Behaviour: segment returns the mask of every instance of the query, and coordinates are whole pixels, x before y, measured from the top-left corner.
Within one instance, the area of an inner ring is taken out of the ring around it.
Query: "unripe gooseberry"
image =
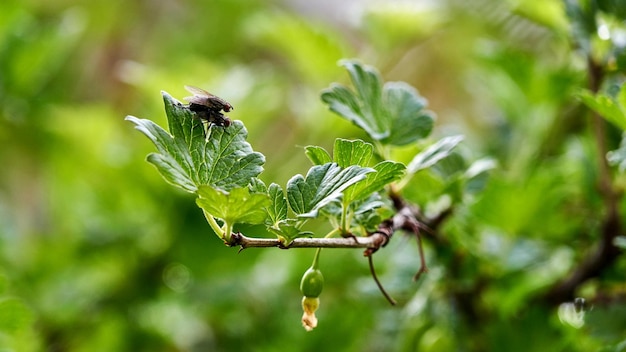
[[[319,269],[315,269],[311,266],[304,274],[301,281],[300,285],[300,289],[302,293],[305,297],[310,297],[314,298],[319,296],[322,291],[323,287],[324,279],[322,274]]]

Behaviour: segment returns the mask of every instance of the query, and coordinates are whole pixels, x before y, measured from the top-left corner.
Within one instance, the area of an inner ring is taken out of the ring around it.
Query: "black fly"
[[[211,124],[222,127],[229,127],[231,124],[231,120],[227,117],[223,115],[222,111],[229,112],[233,109],[232,105],[226,101],[202,89],[192,86],[185,86],[186,90],[194,95],[183,99],[189,102],[187,109],[195,113],[197,117],[209,123],[209,128]]]

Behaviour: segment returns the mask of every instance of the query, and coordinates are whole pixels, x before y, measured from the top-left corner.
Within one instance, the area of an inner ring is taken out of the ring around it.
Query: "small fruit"
[[[322,292],[324,281],[323,275],[319,269],[315,269],[311,266],[304,274],[301,281],[300,285],[300,289],[302,293],[305,297],[315,298],[319,296]]]

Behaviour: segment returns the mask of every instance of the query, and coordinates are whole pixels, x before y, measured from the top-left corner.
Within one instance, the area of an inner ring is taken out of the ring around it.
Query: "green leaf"
[[[306,176],[296,175],[289,180],[287,186],[287,196],[291,209],[300,217],[309,218],[316,217],[320,208],[332,201],[342,196],[342,192],[348,187],[364,179],[366,174],[374,171],[373,169],[356,166],[352,166],[345,168],[341,168],[337,163],[329,163],[322,165],[317,165],[310,168]]]
[[[431,171],[440,177],[445,181],[448,182],[463,176],[470,166],[465,158],[459,153],[453,151],[444,158],[441,159],[430,168]]]
[[[196,201],[198,206],[213,216],[221,219],[230,224],[238,223],[259,224],[263,224],[267,216],[266,209],[270,204],[270,199],[267,194],[259,193],[251,193],[247,187],[231,189],[229,192],[208,186],[200,186],[197,192],[199,196]]]
[[[477,193],[481,191],[485,188],[488,178],[488,171],[495,169],[497,165],[495,160],[488,158],[485,158],[474,161],[462,176],[466,183],[465,187],[465,191],[469,193]]]
[[[314,165],[322,165],[333,161],[327,151],[323,148],[318,146],[305,146],[305,154]]]
[[[394,212],[391,208],[391,205],[385,202],[378,193],[374,193],[365,199],[353,203],[354,212],[354,216],[352,220],[353,224],[364,227],[368,231],[374,231],[381,222],[385,219],[387,219],[393,216]]]
[[[313,235],[313,233],[309,231],[301,231],[298,224],[298,221],[294,219],[285,219],[278,222],[275,226],[269,227],[269,230],[274,233],[283,244],[287,246],[295,239],[301,237],[309,237]]]
[[[405,83],[399,82],[388,82],[383,87],[380,75],[373,67],[364,65],[354,60],[344,60],[339,63],[345,67],[350,75],[355,91],[339,84],[334,84],[322,92],[321,99],[328,105],[330,110],[352,122],[366,131],[372,139],[391,145],[406,145],[429,135],[432,129],[434,118],[431,112],[425,110],[427,102],[414,88]]]
[[[155,145],[160,153],[152,153],[148,155],[147,160],[155,166],[167,182],[184,190],[192,193],[197,190],[196,182],[191,178],[195,173],[194,166],[189,153],[184,144],[180,143],[159,126],[149,120],[129,116],[125,118],[136,125],[136,129],[145,134]]]
[[[405,172],[405,167],[403,164],[387,160],[379,163],[372,168],[377,172],[366,175],[365,180],[353,185],[346,190],[344,202],[347,203],[365,198],[369,196],[373,193],[379,191],[387,185],[402,178]]]
[[[283,190],[278,184],[272,183],[269,187],[268,191],[271,203],[267,208],[268,218],[270,225],[274,225],[278,224],[281,220],[285,220],[287,218],[288,206]]]
[[[338,138],[335,141],[333,152],[334,161],[341,167],[348,167],[352,165],[356,165],[366,167],[373,153],[373,145],[360,140],[350,140]]]
[[[387,82],[384,87],[385,117],[391,121],[389,136],[381,140],[382,143],[393,145],[406,145],[426,137],[431,133],[434,123],[434,116],[432,112],[425,110],[427,103],[426,99],[420,96],[415,88],[403,82]]]
[[[213,126],[209,127],[209,135],[205,137],[205,128],[201,120],[194,117],[192,113],[167,93],[162,92],[171,135],[151,121],[130,116],[125,118],[135,124],[137,129],[146,135],[157,147],[158,153],[151,153],[148,157],[148,161],[155,165],[157,169],[168,182],[190,192],[196,192],[199,186],[208,185],[226,190],[247,186],[251,180],[262,172],[265,159],[263,155],[252,150],[250,144],[246,142],[247,132],[243,124],[239,121],[235,121],[227,128]]]
[[[367,231],[372,231],[385,219],[392,217],[394,213],[388,199],[384,198],[377,192],[368,194],[362,199],[354,200],[348,205],[349,211],[352,214],[350,228],[349,232],[353,233],[362,232],[359,228],[364,227]],[[333,223],[337,224],[332,226],[338,226],[343,213],[343,205],[338,201],[334,201],[320,209],[320,214],[329,219]],[[364,232],[362,235],[366,235]]]
[[[252,178],[258,176],[263,170],[262,166],[266,160],[263,154],[253,151],[250,144],[246,142],[247,132],[243,124],[239,121],[233,121],[229,128],[215,127],[211,129],[211,136],[207,139],[203,138],[204,148],[191,150],[191,154],[198,171],[198,178],[201,185],[209,185],[228,190],[233,188],[246,186]]]
[[[590,91],[584,90],[580,91],[576,96],[588,107],[606,119],[620,128],[626,131],[626,105],[622,105],[625,100],[626,102],[626,94],[625,89],[623,86],[616,101],[609,96],[602,94],[598,94],[594,96]]]
[[[329,88],[323,91],[321,97],[324,102],[328,104],[330,110],[347,119],[363,129],[375,140],[380,140],[389,136],[389,122],[383,118],[382,103],[382,87],[380,75],[376,69],[370,66],[364,66],[356,61],[346,60],[342,60],[339,64],[347,69],[356,90],[356,93],[344,86],[339,84],[334,84]]]
[[[441,160],[449,156],[454,148],[463,140],[463,136],[452,136],[443,138],[420,153],[416,155],[407,167],[407,171],[409,174],[413,174],[423,169],[429,168]]]
[[[268,189],[264,182],[261,180],[257,178],[252,178],[249,183],[248,187],[251,193],[263,193],[267,194],[268,193]]]
[[[201,149],[204,143],[205,137],[205,127],[201,119],[195,118],[192,112],[188,109],[184,108],[182,104],[167,93],[163,91],[161,93],[163,97],[168,123],[169,130],[173,137],[184,143],[187,150]]]

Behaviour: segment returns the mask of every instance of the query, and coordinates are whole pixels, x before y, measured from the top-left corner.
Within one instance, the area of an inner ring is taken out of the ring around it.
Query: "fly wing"
[[[202,96],[194,95],[195,96],[184,97],[183,99],[188,102],[191,103],[204,106],[207,106],[207,98]]]
[[[184,88],[189,92],[195,95],[203,95],[209,97],[213,95],[204,90],[200,88],[193,86],[185,85]]]
[[[233,109],[232,105],[224,100],[200,88],[192,86],[185,85],[185,89],[194,95],[190,97],[186,97],[183,99],[193,104],[203,105],[211,109],[219,110],[223,110],[227,112]]]
[[[209,93],[200,88],[186,85],[184,86],[186,90],[193,94],[193,96],[182,98],[190,103],[207,106],[208,104],[209,97],[213,96]]]

